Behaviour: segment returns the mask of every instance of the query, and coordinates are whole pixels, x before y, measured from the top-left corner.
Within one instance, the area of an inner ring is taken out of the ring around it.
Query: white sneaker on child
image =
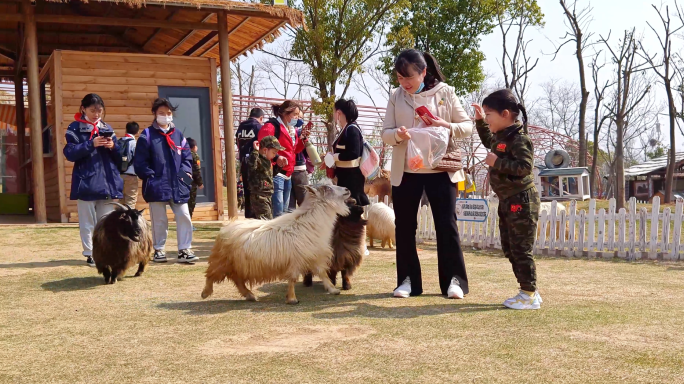
[[[463,299],[464,295],[457,278],[453,277],[451,281],[450,285],[448,289],[447,296],[450,299]]]
[[[507,307],[512,309],[523,310],[535,310],[540,308],[541,298],[536,292],[531,298],[528,294],[521,290],[517,295],[504,301],[503,305]]]
[[[408,298],[410,296],[411,292],[411,284],[410,277],[406,277],[402,284],[397,288],[395,289],[393,293],[394,297],[404,298]]]

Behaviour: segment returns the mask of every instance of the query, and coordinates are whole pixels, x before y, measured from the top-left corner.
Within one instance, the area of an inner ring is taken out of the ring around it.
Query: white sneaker
[[[535,291],[535,293],[537,297],[540,304],[544,302],[543,301],[540,294],[539,295],[539,291]]]
[[[450,285],[448,289],[447,296],[450,299],[463,299],[464,295],[464,294],[456,277],[453,277],[451,281]]]
[[[521,290],[516,296],[508,299],[502,304],[507,307],[512,309],[523,310],[535,310],[540,308],[541,300],[540,302],[540,297],[535,291],[535,296],[531,297],[527,294]]]
[[[410,296],[411,292],[411,284],[410,277],[406,277],[402,284],[397,288],[395,289],[393,293],[394,297],[404,298],[408,298]]]

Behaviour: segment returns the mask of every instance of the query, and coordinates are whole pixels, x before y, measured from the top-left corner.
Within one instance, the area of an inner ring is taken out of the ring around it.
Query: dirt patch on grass
[[[309,352],[323,344],[340,341],[347,341],[365,338],[374,332],[372,328],[360,326],[333,326],[329,327],[317,326],[315,327],[305,327],[294,330],[289,328],[276,328],[257,334],[246,334],[231,337],[221,340],[213,340],[205,344],[201,349],[202,353],[209,355],[243,355],[261,353],[300,353]]]

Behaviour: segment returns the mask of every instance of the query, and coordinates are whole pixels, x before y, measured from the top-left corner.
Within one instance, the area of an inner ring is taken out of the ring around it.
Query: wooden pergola
[[[302,12],[287,7],[219,0],[101,0],[97,1],[21,0],[0,0],[0,78],[14,80],[17,104],[17,127],[25,127],[23,108],[23,82],[26,77],[28,84],[28,101],[30,116],[31,159],[43,158],[42,128],[40,111],[39,72],[55,50],[62,50],[119,53],[141,53],[176,56],[214,58],[219,63],[223,81],[230,85],[230,61],[259,48],[278,37],[282,28],[304,26]],[[231,88],[223,85],[222,89],[226,165],[225,174],[228,191],[228,217],[237,217],[235,162]],[[43,161],[31,161],[35,219],[39,223],[47,223]],[[18,135],[19,160],[27,160],[24,150],[24,135]]]

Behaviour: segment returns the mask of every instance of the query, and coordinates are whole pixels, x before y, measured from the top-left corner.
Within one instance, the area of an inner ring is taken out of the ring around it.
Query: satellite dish
[[[563,150],[550,150],[545,157],[545,164],[547,168],[553,169],[564,168],[568,168],[571,162],[569,154]]]

